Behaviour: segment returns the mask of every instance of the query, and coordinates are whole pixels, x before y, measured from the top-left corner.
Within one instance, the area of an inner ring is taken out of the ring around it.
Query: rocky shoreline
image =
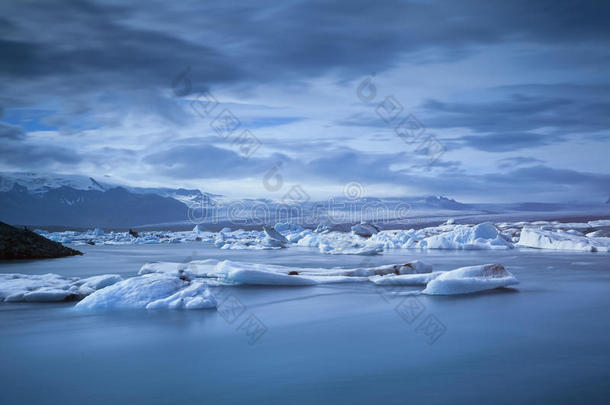
[[[60,243],[52,241],[29,230],[16,228],[0,221],[0,260],[30,259],[49,258],[55,258],[78,255],[82,255],[82,252],[64,246]]]

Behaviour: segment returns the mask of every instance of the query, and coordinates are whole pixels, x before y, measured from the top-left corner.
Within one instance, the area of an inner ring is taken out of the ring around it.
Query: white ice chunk
[[[610,238],[610,230],[600,229],[601,230],[594,231],[586,234],[586,237],[591,238],[599,238],[601,237]]]
[[[363,222],[362,223],[352,226],[351,229],[353,233],[359,236],[365,237],[369,237],[379,232],[379,228],[378,228],[374,225]]]
[[[319,244],[319,249],[321,253],[335,255],[361,255],[368,256],[380,254],[383,250],[383,248],[378,246],[363,246],[359,244],[354,244],[348,241],[343,241],[338,243],[332,244],[327,241],[321,241]]]
[[[419,246],[423,248],[434,249],[508,249],[513,247],[512,243],[508,241],[504,237],[492,223],[483,223],[472,227],[465,225],[457,225],[451,231],[428,237],[420,242]]]
[[[155,309],[201,309],[214,308],[217,306],[217,302],[215,298],[210,292],[205,283],[197,281],[194,281],[187,287],[168,297],[156,300],[151,302],[146,305],[146,309],[150,310]]]
[[[75,277],[71,278],[64,277],[56,274],[35,275],[13,274],[0,274],[0,301],[6,301],[15,302],[22,301],[35,302],[62,301],[77,300],[97,290],[117,282],[122,279],[119,275],[104,275],[81,279]]]
[[[428,283],[422,294],[439,295],[466,294],[518,284],[518,280],[500,264],[488,264],[484,265],[465,267],[442,273]]]
[[[164,274],[148,274],[146,275],[130,278],[95,292],[76,304],[76,308],[81,309],[107,309],[130,308],[144,308],[150,303],[173,295],[181,289],[189,285],[189,282],[177,277]]]
[[[597,220],[593,221],[589,221],[588,224],[589,225],[594,228],[599,228],[610,229],[610,220]]]
[[[392,274],[384,276],[372,276],[368,279],[374,283],[378,285],[391,286],[410,286],[425,285],[444,272],[430,272],[432,273],[414,274],[396,275]]]
[[[308,271],[304,269],[300,272],[289,267],[243,263],[227,261],[219,262],[218,269],[219,273],[224,274],[225,279],[233,283],[252,285],[310,285],[330,283],[357,282],[367,281],[367,277],[362,277],[333,274],[325,274],[319,271]]]
[[[82,283],[80,286],[90,288],[94,290],[98,290],[116,283],[122,281],[122,276],[115,274],[105,274],[103,275],[94,276],[87,278],[82,279],[78,282]]]
[[[526,227],[522,229],[519,241],[517,245],[527,247],[542,249],[567,250],[571,250],[593,252],[608,252],[610,248],[610,238],[597,237],[590,237],[575,235],[569,233],[543,230],[530,227]]]
[[[298,233],[304,231],[303,227],[297,224],[295,224],[286,222],[284,223],[279,223],[275,224],[274,229],[278,232],[283,233],[281,234],[294,233]]]
[[[141,275],[155,273],[160,273],[177,276],[177,277],[184,276],[190,278],[205,277],[209,277],[217,274],[216,267],[220,260],[212,259],[207,259],[205,260],[197,260],[186,263],[166,262],[150,262],[143,265],[139,270],[138,275]]]
[[[276,230],[275,229],[268,226],[264,226],[263,229],[268,238],[275,241],[282,243],[288,243],[288,240],[281,234]]]

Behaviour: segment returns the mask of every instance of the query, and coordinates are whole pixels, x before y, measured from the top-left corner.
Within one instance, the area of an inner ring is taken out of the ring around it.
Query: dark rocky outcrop
[[[54,258],[77,255],[83,255],[79,251],[66,247],[59,243],[52,241],[26,229],[19,229],[1,222],[0,223],[0,260],[26,259],[49,258]]]

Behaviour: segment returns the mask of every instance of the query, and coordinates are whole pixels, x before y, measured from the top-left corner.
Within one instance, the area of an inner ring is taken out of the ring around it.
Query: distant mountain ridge
[[[139,194],[133,193],[122,187],[111,188],[105,191],[95,190],[80,190],[65,186],[50,189],[41,193],[33,193],[16,183],[10,191],[0,192],[0,217],[4,221],[12,224],[46,226],[61,225],[70,227],[126,227],[146,224],[167,222],[187,218],[187,209],[184,204],[172,198],[159,196],[154,194]]]
[[[381,198],[371,197],[352,199],[343,196],[321,201],[311,201],[296,204],[259,198],[246,198],[238,200],[230,200],[221,196],[194,189],[176,188],[148,188],[124,186],[97,180],[88,176],[26,173],[0,173],[0,220],[13,225],[44,226],[56,226],[68,228],[122,228],[176,224],[188,226],[204,213],[201,223],[225,224],[229,226],[256,225],[286,221],[316,226],[319,222],[356,223],[365,220],[374,222],[381,217],[391,220],[395,218],[414,220],[437,217],[461,217],[484,214],[495,214],[507,212],[549,212],[575,210],[586,212],[588,208],[574,203],[508,203],[488,204],[462,203],[444,196],[396,197]],[[202,202],[209,205],[202,208]],[[378,207],[384,210],[380,215]],[[600,203],[598,207],[608,205]]]
[[[100,191],[106,191],[116,187],[120,187],[137,194],[155,194],[164,197],[170,197],[182,202],[189,202],[196,201],[204,195],[212,197],[220,197],[220,195],[201,192],[200,190],[179,188],[178,189],[166,188],[154,188],[132,187],[114,183],[96,180],[92,177],[77,175],[47,174],[46,175],[29,172],[24,173],[20,172],[8,173],[0,173],[0,192],[6,192],[12,189],[15,184],[26,188],[29,192],[36,193],[44,193],[50,190],[62,187],[69,187],[77,190]]]

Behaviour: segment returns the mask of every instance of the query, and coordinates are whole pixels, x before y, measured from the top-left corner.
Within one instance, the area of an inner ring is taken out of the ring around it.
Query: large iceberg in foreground
[[[212,308],[216,307],[216,301],[209,291],[204,283],[197,281],[189,281],[187,277],[161,273],[153,273],[127,279],[103,289],[99,290],[85,298],[75,306],[79,309],[111,309],[134,308],[159,309],[189,309]]]
[[[75,305],[79,309],[193,309],[214,308],[218,305],[213,293],[215,287],[229,287],[237,285],[300,286],[341,283],[364,283],[371,282],[382,287],[389,286],[425,285],[424,294],[463,294],[516,284],[517,280],[500,265],[489,265],[468,267],[446,272],[432,272],[432,266],[420,261],[371,267],[343,268],[309,268],[208,259],[184,263],[156,262],[143,265],[137,276],[123,280],[119,275],[102,275],[86,278],[67,278],[54,274],[40,275],[0,274],[0,301],[49,301],[82,300]]]
[[[103,275],[86,278],[68,278],[55,274],[34,275],[16,274],[0,274],[0,301],[15,302],[25,301],[26,302],[45,302],[68,301],[78,300],[100,289],[118,282],[122,280],[121,276],[114,274]]]
[[[423,294],[436,295],[443,295],[466,294],[518,284],[518,280],[500,264],[488,264],[484,265],[465,267],[442,273],[430,281],[422,292]]]
[[[415,261],[410,263],[346,269],[342,268],[307,268],[228,261],[205,260],[188,263],[148,263],[143,266],[139,273],[151,275],[155,274],[188,277],[199,277],[212,285],[234,285],[301,286],[338,283],[371,282],[380,286],[403,286],[426,285],[425,294],[437,295],[452,294],[464,294],[518,284],[517,279],[501,265],[496,264],[467,267],[445,272],[432,272],[432,266],[420,261]]]

